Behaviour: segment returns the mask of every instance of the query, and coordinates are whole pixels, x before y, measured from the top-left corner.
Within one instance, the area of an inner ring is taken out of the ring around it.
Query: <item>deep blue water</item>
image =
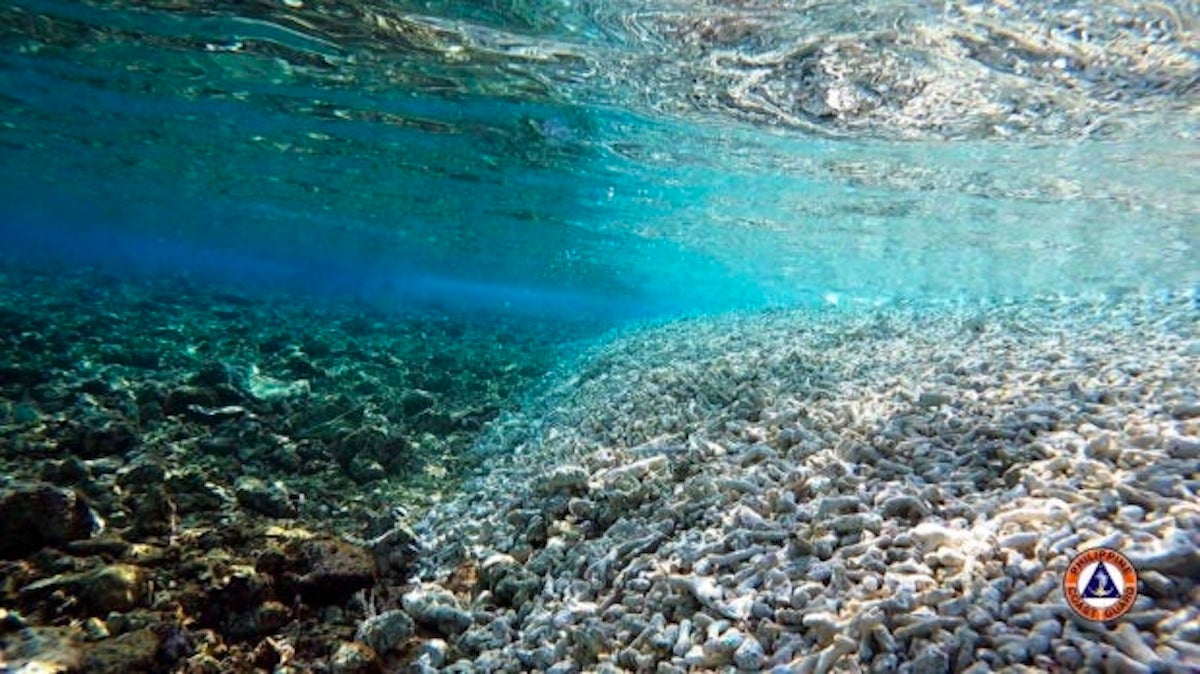
[[[1094,5],[1085,34],[1059,24],[1046,53],[972,47],[958,64],[941,52],[921,53],[890,25],[957,39],[985,24],[937,4],[880,3],[869,11],[831,3],[813,9],[798,3],[368,3],[127,3],[18,0],[0,8],[0,233],[6,255],[71,261],[146,273],[186,272],[247,287],[282,285],[318,294],[366,297],[399,307],[426,304],[510,312],[625,317],[798,305],[864,305],[912,300],[1010,297],[1193,287],[1200,281],[1196,55],[1188,30],[1189,4],[1176,7],[1181,22]],[[1100,56],[1121,39],[1154,43],[1158,60],[1140,64]],[[881,49],[877,64],[839,79],[838,63],[815,61],[822,52],[853,66],[857,39]],[[843,84],[873,107],[838,109]],[[1064,44],[1095,59],[1090,65],[1050,54]],[[889,68],[913,71],[908,80],[873,76]],[[1000,13],[993,20],[1023,26],[1029,17]],[[910,79],[923,90],[897,94]]]

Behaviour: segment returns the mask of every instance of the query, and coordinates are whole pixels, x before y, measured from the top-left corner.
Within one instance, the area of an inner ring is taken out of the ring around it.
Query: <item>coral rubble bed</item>
[[[1006,668],[1111,671],[1186,671],[1200,666],[1200,502],[1196,495],[1200,465],[1200,356],[1194,296],[1042,300],[986,306],[815,314],[793,313],[688,321],[631,333],[598,347],[561,373],[560,384],[533,410],[499,419],[474,451],[492,454],[491,466],[454,499],[434,507],[416,529],[426,547],[421,591],[473,616],[418,653],[416,666],[464,671],[659,671],[710,670],[980,672]],[[1108,625],[1077,618],[1063,600],[1062,577],[1073,554],[1101,546],[1125,552],[1140,574],[1139,597],[1130,613]]]

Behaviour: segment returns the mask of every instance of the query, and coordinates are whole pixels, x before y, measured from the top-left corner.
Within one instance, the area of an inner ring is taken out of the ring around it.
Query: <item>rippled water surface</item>
[[[627,314],[781,305],[1189,288],[1199,281],[1200,183],[1197,178],[1198,49],[1196,3],[685,2],[672,0],[451,2],[277,0],[268,2],[83,2],[16,0],[0,7],[0,221],[11,250],[306,284],[394,299],[463,302],[489,307]]]

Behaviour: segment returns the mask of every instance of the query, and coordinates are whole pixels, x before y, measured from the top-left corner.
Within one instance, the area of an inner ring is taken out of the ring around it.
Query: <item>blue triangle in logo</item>
[[[1120,593],[1108,571],[1106,564],[1102,562],[1097,564],[1093,573],[1082,593],[1082,597],[1089,599],[1115,599],[1119,597]]]

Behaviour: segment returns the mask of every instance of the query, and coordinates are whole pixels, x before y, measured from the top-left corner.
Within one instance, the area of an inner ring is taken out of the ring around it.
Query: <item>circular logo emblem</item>
[[[1063,582],[1063,590],[1068,605],[1084,619],[1101,622],[1115,620],[1129,611],[1137,597],[1137,576],[1135,568],[1123,554],[1109,548],[1095,548],[1076,555],[1069,564]]]

